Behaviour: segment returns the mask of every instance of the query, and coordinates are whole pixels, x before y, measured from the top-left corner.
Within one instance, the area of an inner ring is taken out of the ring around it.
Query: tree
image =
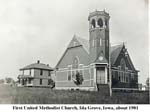
[[[82,73],[81,75],[78,71],[76,74],[76,78],[75,78],[74,82],[77,86],[81,85],[84,79],[83,78]]]
[[[3,84],[4,83],[4,79],[0,79],[0,84]]]
[[[7,77],[5,79],[5,83],[10,85],[13,86],[15,85],[15,82],[13,78]]]
[[[48,79],[48,85],[50,85],[50,88],[54,88],[55,87],[55,83],[52,79]]]
[[[10,83],[8,84],[13,83],[14,83],[14,80],[12,78],[6,77],[8,78],[5,78],[6,83]]]

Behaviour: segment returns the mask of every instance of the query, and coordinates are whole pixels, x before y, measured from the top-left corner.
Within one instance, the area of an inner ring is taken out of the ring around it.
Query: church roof
[[[110,55],[111,65],[115,64],[116,61],[124,45],[122,44],[118,45],[112,45],[110,48]],[[88,55],[89,53],[89,41],[83,38],[79,37],[75,35],[74,35],[73,39],[70,43],[69,45],[70,47],[67,47],[67,48],[64,53],[60,60],[59,61],[56,66],[57,67],[59,63],[67,51],[67,49],[71,47],[71,42],[75,39],[78,40],[79,44],[83,46],[83,47],[87,53]],[[34,64],[36,65],[32,64],[34,65],[30,64],[32,65],[26,67],[22,69],[30,68],[28,67],[32,66],[30,67],[35,66],[40,66],[38,65]],[[42,65],[43,67],[44,69],[44,65]],[[97,58],[96,62],[98,60]]]
[[[110,51],[111,49],[111,59],[110,57],[111,61],[111,64],[114,64],[121,51],[123,47],[123,44],[119,44],[121,45],[117,45],[111,46]]]
[[[39,69],[50,70],[54,70],[50,67],[48,67],[50,66],[42,63],[40,63],[39,61],[36,63],[34,63],[26,66],[20,69],[21,70],[35,69]]]
[[[110,50],[111,54],[111,58],[110,56],[111,60],[111,64],[114,64],[117,58],[118,57],[123,46],[123,44],[119,44],[121,45],[115,45],[111,46]],[[83,46],[88,52],[89,54],[89,41],[83,38],[75,36],[76,39],[77,37],[77,39]]]
[[[76,35],[77,40],[81,43],[87,52],[89,53],[89,41],[85,39],[81,38],[77,36]]]

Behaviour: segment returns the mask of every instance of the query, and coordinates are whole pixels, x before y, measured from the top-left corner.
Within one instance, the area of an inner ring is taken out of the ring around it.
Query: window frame
[[[101,28],[104,26],[103,19],[101,18],[100,17],[97,21],[97,25]]]
[[[95,28],[96,27],[96,23],[95,19],[92,19],[91,24],[92,28]]]
[[[51,76],[51,71],[48,71],[48,76],[52,77]]]
[[[43,74],[43,70],[41,68],[40,70],[40,76],[44,75]]]
[[[43,79],[40,79],[40,85],[44,84],[43,83]]]

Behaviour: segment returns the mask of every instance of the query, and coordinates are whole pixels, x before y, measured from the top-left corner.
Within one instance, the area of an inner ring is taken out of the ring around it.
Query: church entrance
[[[99,67],[97,68],[96,79],[96,83],[99,84],[105,84],[105,67]]]
[[[96,74],[96,78],[97,90],[100,91],[102,92],[100,93],[108,94],[109,92],[109,85],[107,83],[107,71],[106,67],[97,67]]]

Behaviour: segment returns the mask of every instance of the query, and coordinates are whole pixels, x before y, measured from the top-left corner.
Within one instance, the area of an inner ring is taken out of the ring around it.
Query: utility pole
[[[109,69],[109,88],[110,96],[112,96],[112,82],[111,69],[111,57],[110,59],[111,55],[111,51],[110,47],[111,49],[111,44],[109,42],[109,65],[108,63]]]

